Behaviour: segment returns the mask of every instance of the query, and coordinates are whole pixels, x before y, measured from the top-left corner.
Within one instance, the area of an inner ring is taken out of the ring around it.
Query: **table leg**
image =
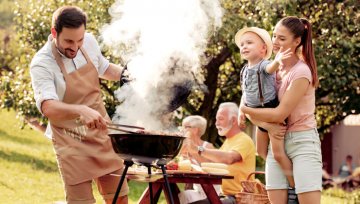
[[[215,204],[221,204],[221,203],[220,199],[215,190],[213,186],[213,184],[201,184],[201,188],[202,187],[204,191],[207,196],[207,197],[210,202],[210,203]]]
[[[150,191],[149,187],[146,188],[138,202],[138,204],[149,204],[150,198],[151,197],[152,197],[154,203],[157,203],[159,199],[161,192],[163,188],[162,184],[160,183],[152,183],[152,189],[153,195],[151,196]]]
[[[149,186],[150,198],[150,204],[155,204],[154,200],[153,199],[153,193],[152,184],[150,181],[148,185]],[[148,175],[151,176],[151,165],[149,165],[147,166],[148,170]]]
[[[180,204],[179,198],[178,195],[180,192],[180,191],[176,183],[169,183],[171,191],[171,193],[173,200],[174,204]],[[171,201],[169,195],[166,193],[164,193],[165,197],[167,201],[167,203],[170,203]],[[163,183],[163,187],[165,190],[165,183]]]

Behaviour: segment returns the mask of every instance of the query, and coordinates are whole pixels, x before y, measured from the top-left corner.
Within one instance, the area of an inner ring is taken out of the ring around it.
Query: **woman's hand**
[[[264,126],[261,127],[265,128],[268,132],[270,137],[273,137],[274,139],[283,140],[285,136],[287,128],[286,126],[282,124],[272,123],[264,123]]]
[[[241,129],[245,129],[246,127],[246,117],[244,113],[240,110],[239,112],[238,119],[238,124]]]
[[[186,138],[183,142],[182,148],[181,150],[181,154],[184,156],[188,156],[186,155],[191,154],[196,153],[197,149],[197,148],[193,143],[191,140],[191,138]]]

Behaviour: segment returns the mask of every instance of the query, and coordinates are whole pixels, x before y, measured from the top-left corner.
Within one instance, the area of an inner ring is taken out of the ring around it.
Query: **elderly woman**
[[[182,128],[184,129],[185,133],[188,137],[185,142],[186,143],[191,143],[197,146],[200,146],[208,148],[214,148],[212,144],[208,142],[201,139],[201,136],[205,133],[207,125],[207,121],[204,117],[197,115],[192,115],[183,119],[182,124]],[[197,154],[190,154],[187,149],[188,148],[183,148],[180,153],[182,156],[188,159],[194,164],[198,164],[202,162],[205,162],[210,161],[205,158]]]
[[[205,147],[208,148],[214,148],[212,144],[208,142],[201,139],[201,136],[205,133],[207,125],[207,121],[204,117],[197,115],[192,115],[183,119],[182,123],[182,127],[188,137],[184,143],[191,143],[192,145]],[[194,202],[205,199],[206,195],[200,185],[196,184],[191,184],[187,183],[185,186],[185,191],[183,191],[178,195],[181,204]],[[211,161],[201,156],[198,154],[190,153],[188,149],[187,150],[188,145],[184,145],[180,153],[185,159],[189,159],[192,164],[200,165],[201,162],[208,162]],[[219,184],[214,186],[219,195],[220,191],[220,187]]]

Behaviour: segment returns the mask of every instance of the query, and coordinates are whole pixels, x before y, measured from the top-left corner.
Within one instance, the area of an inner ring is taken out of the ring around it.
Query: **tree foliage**
[[[315,52],[320,79],[320,86],[317,92],[317,107],[316,116],[320,131],[325,132],[332,125],[340,121],[347,115],[351,113],[359,113],[360,96],[359,61],[359,25],[360,17],[356,0],[342,1],[265,1],[243,0],[221,0],[224,10],[223,25],[209,40],[209,44],[205,54],[209,59],[203,66],[204,82],[207,87],[207,91],[200,89],[193,92],[183,107],[183,114],[201,114],[209,120],[209,128],[207,134],[207,140],[215,142],[216,136],[214,124],[215,114],[218,106],[221,102],[230,101],[239,103],[242,94],[239,82],[239,72],[244,63],[240,58],[238,49],[233,40],[236,31],[245,26],[256,26],[264,28],[271,33],[277,21],[284,16],[291,15],[308,18],[313,24]],[[50,32],[51,15],[56,8],[62,5],[69,4],[78,5],[86,11],[89,17],[88,30],[97,36],[103,24],[111,21],[107,10],[114,1],[110,0],[94,1],[76,0],[45,0],[40,4],[35,0],[16,0],[15,21],[16,34],[9,46],[6,59],[2,55],[0,59],[1,67],[8,66],[12,71],[2,70],[0,85],[1,100],[0,104],[2,108],[13,108],[22,116],[33,117],[43,119],[36,109],[31,88],[29,74],[29,64],[36,51],[44,45]],[[113,113],[116,103],[113,93],[118,87],[117,83],[101,81],[105,102],[109,113]],[[110,58],[113,62],[118,63],[119,59],[113,57],[110,50],[104,49],[104,55]]]

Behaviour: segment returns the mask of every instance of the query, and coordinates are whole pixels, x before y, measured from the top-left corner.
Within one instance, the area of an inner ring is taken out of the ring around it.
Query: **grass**
[[[13,204],[52,204],[56,202],[65,200],[61,179],[58,170],[52,146],[51,141],[44,137],[42,133],[33,130],[26,126],[24,129],[20,129],[20,123],[16,118],[15,113],[0,109],[0,116],[1,120],[0,125],[0,203]],[[360,197],[360,190],[351,194],[336,189],[334,190],[328,190],[323,192],[322,200],[322,204],[351,204],[358,203],[358,200],[354,200],[354,197]],[[139,183],[130,181],[129,185],[130,189],[129,199],[129,203],[136,203],[147,185],[146,183]],[[94,189],[94,195],[98,204],[102,203],[100,195]],[[165,203],[163,195],[159,203]]]
[[[4,110],[0,110],[0,116],[1,120],[0,125],[0,203],[13,204],[49,204],[65,200],[62,183],[58,170],[54,152],[52,146],[51,141],[43,136],[40,132],[33,130],[26,126],[24,129],[20,129],[20,123],[16,118],[15,113]],[[147,185],[146,183],[129,182],[130,191],[129,198],[129,203],[136,203]],[[100,195],[94,189],[94,195],[98,203],[102,203]]]

